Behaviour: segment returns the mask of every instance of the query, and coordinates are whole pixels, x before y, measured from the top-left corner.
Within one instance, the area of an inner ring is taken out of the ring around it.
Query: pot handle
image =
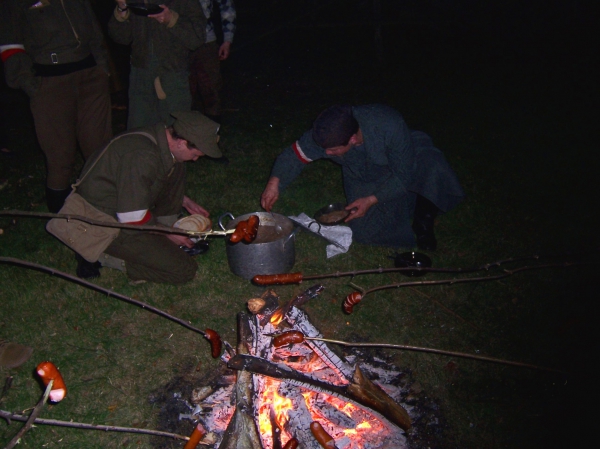
[[[299,231],[300,227],[295,226],[293,231],[290,234],[285,240],[283,243],[283,247],[284,251],[285,249],[286,244],[290,241],[290,239],[294,238],[297,232]]]
[[[219,217],[218,222],[219,225],[222,230],[225,231],[226,229],[223,223],[223,219],[226,217],[230,217],[231,220],[234,220],[235,218],[232,213],[228,212],[225,213]]]

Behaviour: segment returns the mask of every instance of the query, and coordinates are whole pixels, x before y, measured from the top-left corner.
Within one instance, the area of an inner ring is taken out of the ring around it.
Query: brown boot
[[[32,354],[33,349],[29,347],[15,343],[0,340],[0,368],[15,368],[26,362]]]

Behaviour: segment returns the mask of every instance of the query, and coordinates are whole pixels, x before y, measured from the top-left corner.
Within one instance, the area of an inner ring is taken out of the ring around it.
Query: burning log
[[[261,321],[261,325],[264,325],[269,322],[276,326],[284,319],[292,308],[293,307],[298,307],[304,304],[309,300],[319,295],[326,288],[323,286],[318,284],[309,288],[299,295],[295,297],[283,306],[279,308],[270,316],[265,316]]]
[[[353,381],[350,385],[338,386],[321,381],[305,375],[285,365],[272,363],[262,358],[239,354],[228,361],[228,367],[232,369],[247,371],[277,379],[283,379],[301,387],[314,391],[324,393],[357,403],[378,413],[404,430],[408,430],[411,426],[410,418],[405,410],[378,387],[365,377],[357,366],[354,373]]]
[[[252,375],[249,371],[237,371],[237,378],[234,390],[235,400],[235,412],[224,434],[223,440],[219,446],[220,449],[256,449],[262,447],[260,437],[254,420],[252,400],[253,396]],[[237,348],[238,354],[233,358],[243,356],[249,353],[248,345],[252,340],[252,335],[249,325],[248,316],[243,312],[238,315],[238,346]]]

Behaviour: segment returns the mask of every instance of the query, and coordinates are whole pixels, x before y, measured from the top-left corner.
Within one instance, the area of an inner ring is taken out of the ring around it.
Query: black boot
[[[46,187],[46,197],[47,205],[49,212],[54,213],[58,213],[63,206],[64,202],[67,197],[71,192],[71,188],[57,190]]]
[[[92,279],[100,277],[100,273],[101,263],[97,261],[98,262],[89,262],[80,255],[76,253],[75,255],[77,263],[76,273],[79,278],[84,279]]]
[[[415,233],[417,242],[417,247],[422,250],[429,251],[434,251],[437,247],[437,241],[434,234],[434,221],[440,210],[429,200],[417,194],[412,228]]]

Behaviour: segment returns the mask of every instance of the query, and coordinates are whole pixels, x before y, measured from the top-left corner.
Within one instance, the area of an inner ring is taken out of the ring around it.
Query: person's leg
[[[170,126],[174,122],[174,118],[170,116],[170,112],[185,111],[190,111],[192,102],[189,84],[189,73],[187,72],[169,72],[160,76],[160,82],[163,90],[166,95],[166,98],[158,101],[159,120]]]
[[[411,229],[411,213],[414,203],[414,199],[412,195],[385,203],[378,203],[370,208],[365,216],[348,222],[348,224],[353,232],[353,238],[356,242],[364,244],[393,247],[403,247],[407,248],[414,247],[415,243],[414,235]]]
[[[421,195],[417,195],[414,213],[412,228],[415,233],[418,248],[423,250],[434,251],[437,247],[437,241],[434,234],[434,221],[440,210],[430,201]]]
[[[155,75],[153,70],[138,68],[131,66],[129,89],[129,105],[127,129],[130,130],[136,128],[153,125],[161,120],[158,114],[158,100],[154,84]]]
[[[79,73],[77,120],[77,138],[84,157],[86,159],[99,148],[103,147],[112,137],[111,102],[109,88],[108,76],[100,66],[84,70]]]
[[[73,74],[61,76],[43,78],[39,91],[31,100],[30,105],[34,121],[37,136],[40,146],[46,157],[47,169],[46,194],[48,209],[54,213],[59,211],[70,191],[70,184],[75,164],[77,144],[75,131],[76,117],[76,92],[73,86]]]
[[[108,254],[124,260],[127,276],[133,280],[145,280],[160,283],[182,284],[193,279],[197,269],[196,261],[164,236],[145,232],[122,230],[116,240],[104,251]]]

